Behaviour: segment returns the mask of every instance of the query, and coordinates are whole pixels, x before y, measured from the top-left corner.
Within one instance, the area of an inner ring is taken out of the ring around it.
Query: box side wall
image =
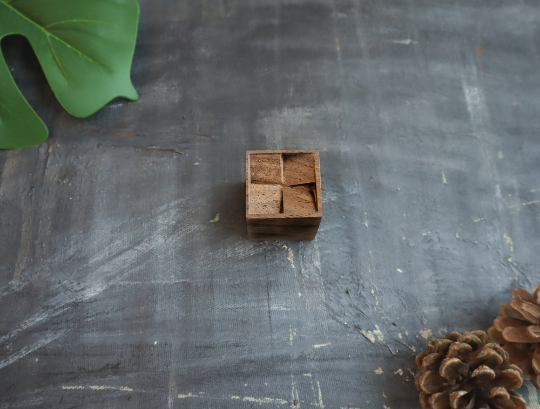
[[[251,175],[250,174],[250,151],[246,151],[246,179],[245,184],[246,204],[246,218],[248,217],[249,213],[249,197],[250,191],[249,193],[250,187],[250,179]]]
[[[315,164],[316,182],[317,204],[317,211],[321,213],[321,217],[322,215],[322,193],[320,164],[320,160],[319,151],[315,151],[314,155],[315,157]]]
[[[320,216],[313,218],[285,219],[251,219],[247,220],[248,239],[251,240],[313,240],[316,236],[321,220]]]

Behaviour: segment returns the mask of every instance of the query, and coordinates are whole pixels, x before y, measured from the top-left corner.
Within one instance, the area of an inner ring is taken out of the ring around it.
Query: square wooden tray
[[[246,152],[246,217],[249,240],[313,240],[317,233],[322,217],[322,203],[319,150],[255,150]]]

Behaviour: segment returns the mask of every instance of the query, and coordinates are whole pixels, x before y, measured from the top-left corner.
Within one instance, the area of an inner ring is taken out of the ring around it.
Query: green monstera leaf
[[[123,97],[137,101],[138,95],[131,82],[130,73],[136,38],[139,14],[138,0],[0,0],[0,40],[7,35],[20,34],[28,39],[43,69],[50,86],[64,108],[74,116],[85,117],[94,113],[114,98]],[[47,128],[22,95],[14,82],[4,58],[0,53],[0,149],[22,148],[43,142],[48,136]]]

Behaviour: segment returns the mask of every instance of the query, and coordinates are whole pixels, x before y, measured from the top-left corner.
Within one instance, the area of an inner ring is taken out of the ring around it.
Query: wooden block
[[[281,184],[283,183],[282,158],[280,154],[260,154],[253,157],[250,165],[251,173],[251,183],[270,183]]]
[[[309,184],[307,185],[299,185],[291,187],[287,186],[283,186],[283,213],[289,215],[296,215],[301,216],[305,215],[309,216],[311,214],[316,213],[316,199],[315,184]]]
[[[252,184],[250,194],[251,192],[250,207],[251,211],[256,214],[278,214],[281,212],[282,198],[282,188],[280,185]]]
[[[283,162],[284,184],[289,185],[289,186],[310,183],[316,183],[315,166],[315,158],[313,154],[300,153],[298,154],[282,154]]]
[[[246,216],[249,240],[313,240],[317,233],[322,217],[322,205],[319,152],[315,150],[281,150],[277,151],[246,151]]]

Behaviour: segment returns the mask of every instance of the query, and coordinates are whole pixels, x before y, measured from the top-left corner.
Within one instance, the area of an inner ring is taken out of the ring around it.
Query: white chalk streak
[[[413,44],[418,44],[418,42],[413,40],[409,39],[404,39],[392,40],[391,43],[396,44],[408,45]]]
[[[48,332],[50,333],[45,333],[39,341],[33,344],[23,348],[16,352],[15,352],[5,359],[0,362],[0,369],[1,369],[21,359],[32,352],[48,344],[61,336],[65,332]]]

